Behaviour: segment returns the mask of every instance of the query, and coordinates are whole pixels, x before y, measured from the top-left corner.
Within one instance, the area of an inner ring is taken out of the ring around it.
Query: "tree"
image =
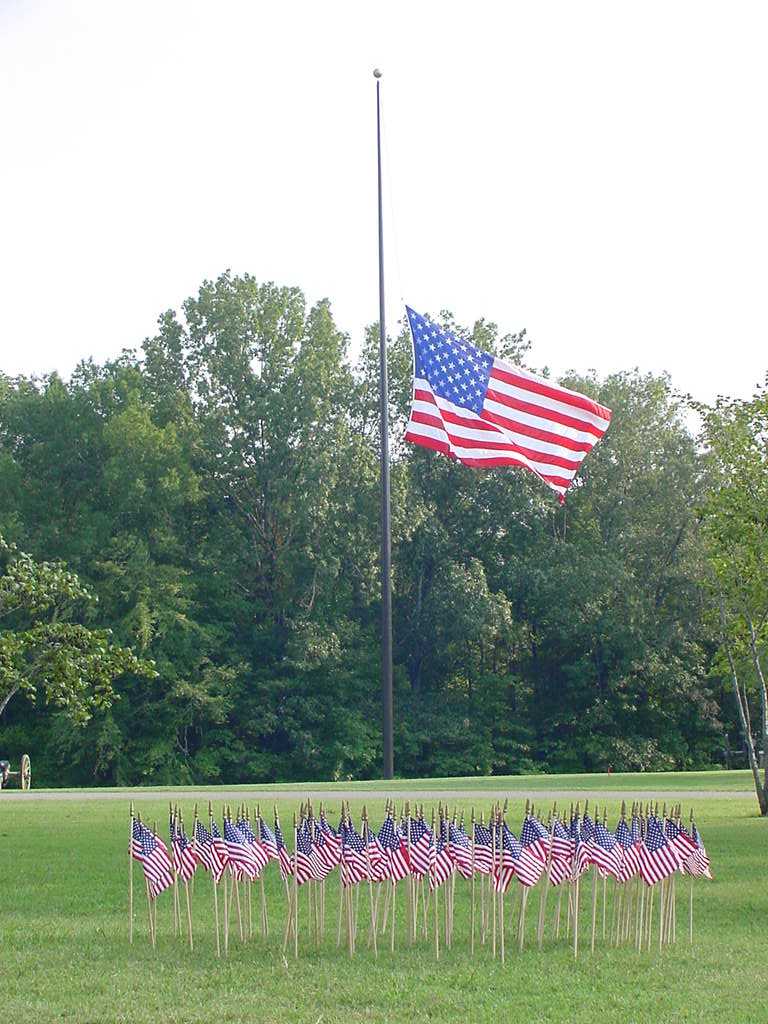
[[[711,466],[711,481],[700,511],[702,533],[708,557],[709,573],[706,580],[713,592],[719,627],[720,649],[734,693],[741,735],[746,749],[761,815],[768,816],[768,696],[763,664],[768,636],[768,392],[764,386],[748,401],[719,399],[713,407],[696,406],[703,419],[702,438],[708,449]]]
[[[110,642],[108,631],[91,629],[71,619],[77,607],[95,600],[93,595],[61,562],[37,562],[0,536],[0,715],[19,692],[23,693],[34,703],[40,698],[60,709],[73,723],[86,724],[95,710],[109,707],[114,697],[113,680],[122,674],[155,675],[152,663],[138,659],[131,651]]]

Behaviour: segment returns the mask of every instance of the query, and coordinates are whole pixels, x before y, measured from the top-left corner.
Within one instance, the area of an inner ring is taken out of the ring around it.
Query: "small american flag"
[[[704,877],[709,879],[713,878],[711,871],[710,861],[700,835],[694,822],[692,825],[692,838],[696,845],[696,850],[688,857],[683,866],[684,872],[695,877]]]
[[[611,411],[586,396],[556,384],[478,349],[470,342],[406,307],[414,348],[414,378],[412,407],[405,440],[443,453],[471,467],[520,466],[532,471],[556,493],[561,503],[582,462],[610,425]]]
[[[494,881],[494,887],[497,892],[505,893],[508,889],[516,870],[522,849],[517,838],[510,830],[504,821],[500,829],[497,825],[496,848],[497,862],[493,873]]]
[[[639,848],[640,858],[640,875],[648,886],[654,885],[675,872],[678,865],[678,857],[667,841],[660,821],[654,815],[648,819],[645,839]]]
[[[342,841],[342,848],[341,861],[343,869],[342,880],[345,885],[352,885],[357,884],[369,877],[366,849],[367,844],[357,832],[351,822],[342,822],[340,826],[340,833]]]
[[[263,819],[259,819],[260,824],[259,828],[262,845],[267,853],[270,860],[278,860],[278,851],[275,833],[269,828]]]
[[[417,877],[424,877],[430,872],[435,853],[434,844],[434,838],[431,831],[422,818],[417,818],[411,822],[411,840],[410,861],[412,874]]]
[[[588,868],[593,862],[593,850],[594,828],[593,822],[588,814],[584,814],[579,830],[579,841],[575,852],[574,861],[574,878],[580,877]]]
[[[252,828],[249,820],[245,817],[240,817],[237,821],[237,827],[243,836],[249,848],[254,862],[255,872],[254,877],[259,877],[263,869],[269,862],[270,858],[269,853],[258,840]]]
[[[552,827],[552,855],[549,872],[550,883],[554,886],[558,885],[572,877],[574,844],[562,822],[556,818]]]
[[[464,829],[451,822],[448,829],[449,839],[449,853],[460,875],[466,879],[471,879],[473,871],[471,842]]]
[[[296,876],[297,884],[301,885],[311,880],[319,880],[324,877],[322,862],[314,845],[310,829],[309,822],[305,819],[297,831],[296,854]]]
[[[275,820],[274,832],[279,864],[281,879],[284,880],[293,875],[293,864],[285,844],[279,821],[276,817]]]
[[[534,886],[539,880],[546,867],[548,851],[545,840],[546,834],[542,835],[538,827],[538,822],[530,815],[524,819],[521,831],[520,838],[521,853],[516,865],[515,872],[519,882],[526,887]]]
[[[685,862],[697,849],[695,841],[684,828],[671,819],[667,819],[664,824],[664,831],[669,845],[676,854],[678,859],[678,863],[681,871]]]
[[[616,836],[611,833],[602,822],[596,821],[594,827],[594,838],[592,852],[592,861],[596,866],[601,877],[611,876],[619,880],[622,860],[621,849],[618,843]]]
[[[225,869],[225,863],[221,860],[212,835],[197,819],[195,826],[196,853],[205,869],[211,873],[215,883],[219,881]]]
[[[491,831],[486,825],[479,823],[475,823],[474,831],[475,847],[475,868],[478,873],[486,875],[490,874],[493,868],[492,837]]]
[[[369,860],[370,864],[369,876],[372,881],[385,881],[389,876],[388,871],[389,871],[386,854],[375,832],[368,827],[366,837],[366,854]]]
[[[173,866],[176,873],[183,882],[188,882],[195,873],[198,862],[193,850],[192,846],[181,825],[177,823],[171,835],[171,843]]]
[[[324,856],[330,863],[332,868],[340,864],[341,854],[341,839],[336,830],[330,824],[322,813],[319,822],[319,828],[322,833],[324,840]]]
[[[223,837],[226,848],[230,873],[236,878],[247,878],[252,880],[258,876],[258,867],[252,851],[243,834],[237,826],[229,819],[225,819],[223,825]]]
[[[441,822],[440,834],[435,845],[435,853],[430,875],[430,890],[436,889],[451,877],[454,869],[454,863],[448,851],[447,829],[445,827],[445,822]]]
[[[388,815],[381,827],[378,838],[385,855],[387,867],[387,877],[394,883],[406,878],[410,872],[407,849],[401,835],[396,831],[393,819]]]
[[[325,878],[336,865],[335,852],[329,845],[326,836],[317,822],[313,818],[310,829],[315,850],[319,862],[320,878]]]
[[[150,894],[154,899],[162,892],[173,885],[172,865],[165,844],[149,829],[134,818],[132,830],[132,856],[140,862],[148,885]]]

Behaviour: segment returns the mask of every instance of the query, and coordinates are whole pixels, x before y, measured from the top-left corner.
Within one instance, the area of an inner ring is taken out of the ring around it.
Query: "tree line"
[[[112,691],[75,722],[70,707],[23,689],[3,711],[0,757],[34,750],[37,781],[53,784],[202,783],[373,777],[381,772],[379,659],[377,338],[369,331],[355,364],[326,300],[309,307],[301,291],[226,273],[158,321],[157,332],[138,349],[106,363],[82,362],[70,377],[0,378],[0,578],[20,559],[10,549],[73,574],[75,591],[57,609],[58,619],[96,631],[110,650],[132,652],[111,664]],[[520,470],[476,471],[402,442],[411,390],[411,343],[405,329],[390,341],[396,772],[404,776],[708,767],[730,759],[766,772],[759,731],[765,612],[765,432],[755,400],[698,409],[703,435],[691,433],[691,404],[675,394],[668,378],[632,370],[607,376],[573,372],[562,381],[614,410],[610,431],[587,459],[562,510],[542,483]],[[529,366],[527,335],[502,335],[494,324],[481,320],[464,332],[479,347]],[[0,698],[10,693],[2,643],[30,626],[16,606],[0,624]],[[757,493],[743,507],[741,474],[727,459],[748,462]],[[736,579],[728,544],[743,553]]]

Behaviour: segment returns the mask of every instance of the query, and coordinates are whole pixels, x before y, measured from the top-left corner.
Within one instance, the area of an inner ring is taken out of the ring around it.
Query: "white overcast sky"
[[[573,368],[669,370],[675,386],[708,401],[718,392],[747,396],[768,368],[768,3],[728,2],[399,3],[194,0],[0,0],[0,203],[0,372],[69,374],[81,357],[103,359],[140,344],[160,315],[226,268],[303,288],[311,300],[330,297],[337,321],[357,347],[364,325],[378,317],[373,66],[383,68],[388,316],[393,323],[404,300],[419,310],[452,309],[465,324],[484,315],[508,331],[526,327],[534,343],[532,361],[558,372]]]

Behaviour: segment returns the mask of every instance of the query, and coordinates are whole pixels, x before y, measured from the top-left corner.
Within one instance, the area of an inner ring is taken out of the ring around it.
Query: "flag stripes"
[[[556,384],[479,350],[471,343],[406,307],[414,348],[414,374],[412,406],[405,437],[409,442],[441,452],[473,468],[516,466],[528,469],[553,489],[562,502],[584,458],[609,428],[612,411],[584,395]]]

